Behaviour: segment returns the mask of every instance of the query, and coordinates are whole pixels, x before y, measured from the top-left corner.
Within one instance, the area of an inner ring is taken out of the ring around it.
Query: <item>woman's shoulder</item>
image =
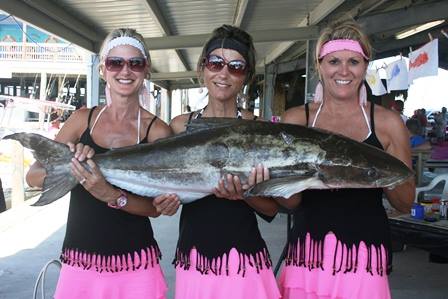
[[[286,123],[297,124],[302,125],[306,124],[306,116],[305,105],[300,105],[302,106],[298,106],[290,108],[283,113],[281,117],[281,122]],[[312,105],[309,105],[310,110],[313,108]]]
[[[161,119],[157,117],[157,116],[146,110],[145,111],[144,118],[146,119],[145,122],[148,128],[149,129],[147,139],[148,137],[148,141],[152,142],[158,139],[168,137],[172,135],[172,131],[168,124],[166,123]]]
[[[169,125],[171,128],[174,134],[177,134],[181,132],[185,131],[185,127],[188,122],[192,117],[192,113],[193,114],[197,112],[191,112],[183,114],[177,116],[172,119]]]
[[[404,123],[400,115],[400,114],[395,111],[386,108],[380,105],[374,105],[375,109],[374,113],[375,117],[375,124],[381,126],[381,125],[389,127],[393,126],[394,127],[399,124],[404,126]]]
[[[92,110],[96,108],[97,107],[92,107],[94,108],[81,108],[77,110],[76,110],[71,114],[70,118],[76,118],[74,119],[81,118],[88,118],[88,117]],[[101,109],[95,109],[99,111]]]
[[[255,116],[253,112],[249,110],[245,109],[240,109],[242,116],[243,119],[254,120],[262,120],[257,116]]]
[[[65,128],[66,127],[74,126],[77,129],[84,128],[84,129],[88,126],[88,122],[89,116],[93,108],[80,108],[82,109],[75,110],[70,116],[64,124]]]

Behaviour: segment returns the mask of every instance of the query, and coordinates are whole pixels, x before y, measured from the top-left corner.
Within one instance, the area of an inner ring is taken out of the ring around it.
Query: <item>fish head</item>
[[[410,169],[400,160],[382,150],[369,145],[350,141],[351,145],[347,145],[334,152],[328,152],[324,163],[318,166],[318,175],[323,184],[331,188],[379,188],[392,187],[402,183],[414,175],[414,172]]]

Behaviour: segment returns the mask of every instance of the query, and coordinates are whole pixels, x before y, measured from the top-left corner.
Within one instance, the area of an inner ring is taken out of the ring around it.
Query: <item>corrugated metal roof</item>
[[[195,71],[201,47],[211,31],[220,25],[237,23],[241,27],[264,41],[256,44],[258,62],[282,61],[283,52],[288,57],[294,57],[290,47],[298,38],[292,33],[301,31],[298,26],[321,24],[329,19],[338,18],[342,16],[352,16],[369,23],[370,28],[374,28],[371,38],[379,45],[390,50],[405,46],[391,39],[391,32],[396,32],[399,26],[408,27],[412,24],[424,23],[433,18],[445,18],[448,14],[448,2],[443,0],[388,1],[382,0],[240,0],[55,0],[31,1],[27,0],[0,1],[0,8],[22,19],[92,51],[98,51],[99,44],[108,32],[118,27],[130,27],[135,29],[151,42],[151,38],[161,38],[163,43],[171,38],[177,38],[175,45],[162,50],[151,51],[154,70],[160,73]],[[380,16],[385,13],[395,16],[396,9],[406,10],[408,14],[391,22],[387,21],[387,16]],[[284,30],[290,38],[275,41],[277,34],[272,29]],[[421,43],[421,40],[409,40],[408,45]],[[387,27],[388,35],[381,35],[383,27]],[[181,80],[183,82],[194,82]]]
[[[127,27],[134,28],[145,37],[155,37],[162,36],[161,32],[149,13],[149,11],[144,1],[138,0],[97,0],[93,1],[87,0],[61,0],[57,3],[67,11],[71,11],[73,15],[86,20],[105,32],[109,32],[116,28]]]
[[[219,0],[215,1],[199,0],[173,0],[161,1],[159,0],[158,3],[164,12],[166,20],[168,21],[174,34],[177,35],[184,35],[206,33],[210,33],[210,30],[223,24],[231,24],[233,19],[238,2],[238,0]]]

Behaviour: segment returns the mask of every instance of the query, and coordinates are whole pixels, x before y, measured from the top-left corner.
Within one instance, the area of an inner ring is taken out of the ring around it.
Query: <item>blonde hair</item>
[[[107,55],[103,55],[103,50],[104,51],[108,43],[114,39],[120,37],[130,37],[135,39],[140,42],[144,50],[145,55],[147,58],[147,64],[150,69],[151,63],[151,59],[149,53],[148,47],[145,42],[143,36],[134,29],[130,28],[117,28],[112,31],[108,34],[104,40],[100,49],[100,75],[103,76],[102,69],[104,66],[104,62]],[[147,78],[148,80],[150,75],[148,71]]]
[[[316,70],[318,71],[318,66],[320,62],[319,55],[321,49],[323,45],[327,42],[331,40],[344,39],[348,39],[358,41],[361,47],[365,54],[370,60],[372,57],[372,47],[369,40],[367,36],[356,22],[349,20],[350,21],[346,21],[338,22],[331,24],[322,31],[320,36],[317,42],[314,55]]]

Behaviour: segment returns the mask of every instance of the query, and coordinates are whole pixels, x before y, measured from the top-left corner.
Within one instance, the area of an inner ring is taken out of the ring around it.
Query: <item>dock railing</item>
[[[76,47],[69,44],[53,43],[28,43],[6,42],[0,42],[0,60],[12,60],[16,61],[25,60],[30,61],[66,63],[74,62],[73,63],[85,62],[84,56],[83,52],[76,48]]]

